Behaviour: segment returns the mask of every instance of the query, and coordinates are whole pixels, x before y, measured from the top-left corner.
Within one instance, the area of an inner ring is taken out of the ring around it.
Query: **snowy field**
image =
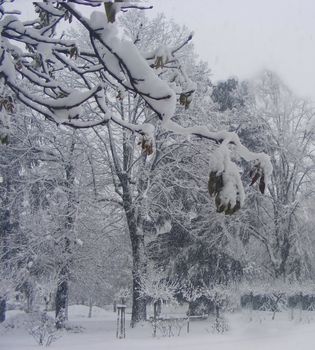
[[[150,325],[146,324],[133,329],[127,328],[126,339],[115,339],[115,324],[116,318],[114,313],[97,308],[94,309],[94,315],[90,320],[87,316],[88,308],[81,306],[71,306],[69,312],[69,317],[72,325],[81,326],[81,333],[66,333],[49,347],[52,349],[61,350],[134,350],[165,350],[169,349],[192,350],[204,350],[208,349],[225,350],[273,350],[311,350],[315,349],[315,315],[311,312],[302,314],[302,320],[298,321],[301,315],[297,315],[296,319],[291,321],[288,313],[277,314],[275,320],[271,321],[271,314],[265,312],[255,313],[251,323],[247,313],[237,313],[229,316],[231,330],[223,335],[211,333],[209,321],[196,321],[191,323],[191,330],[188,335],[184,329],[179,337],[166,338],[162,337],[152,338],[152,330]],[[21,321],[17,326],[13,328],[0,329],[0,350],[27,350],[40,349],[35,340],[29,335]],[[22,319],[24,315],[19,315],[11,310],[8,314],[7,325],[13,318]]]

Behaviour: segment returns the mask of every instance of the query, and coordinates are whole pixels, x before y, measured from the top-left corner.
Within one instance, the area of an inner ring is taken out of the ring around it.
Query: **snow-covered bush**
[[[277,312],[285,311],[289,309],[291,314],[290,318],[294,319],[294,310],[298,310],[300,313],[300,321],[302,311],[311,311],[315,310],[315,291],[312,282],[299,283],[295,282],[289,283],[278,281],[253,281],[250,283],[244,283],[239,286],[240,304],[242,308],[250,310],[250,320],[253,320],[253,311],[268,311],[272,312],[272,318],[274,320]]]
[[[210,331],[213,333],[218,333],[222,334],[228,331],[229,331],[230,328],[229,323],[227,319],[224,315],[220,315],[215,317],[210,317]]]
[[[187,323],[187,319],[185,318],[181,318],[171,317],[169,318],[159,318],[156,320],[151,319],[151,323],[153,328],[153,336],[160,335],[163,337],[181,336],[180,335],[183,328]]]
[[[229,323],[227,319],[224,315],[224,312],[235,309],[235,295],[238,295],[234,285],[219,285],[205,286],[202,290],[204,297],[213,303],[214,311],[214,315],[209,318],[210,323],[212,331],[219,333],[223,333],[229,330]]]
[[[0,334],[14,332],[17,330],[24,330],[28,332],[35,340],[38,345],[44,346],[48,346],[55,341],[61,337],[61,333],[56,330],[55,324],[55,320],[45,312],[39,312],[25,313],[19,313],[15,315],[10,317],[0,325]]]
[[[35,313],[31,317],[28,331],[33,337],[39,345],[48,347],[51,343],[56,341],[61,335],[56,328],[54,319],[47,315],[47,312],[43,312]]]

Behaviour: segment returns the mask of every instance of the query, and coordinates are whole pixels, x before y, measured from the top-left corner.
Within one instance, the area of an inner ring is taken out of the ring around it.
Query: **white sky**
[[[235,76],[242,78],[248,78],[255,75],[264,68],[276,71],[292,90],[303,96],[310,96],[315,100],[315,0],[177,0],[154,0],[154,12],[164,12],[169,18],[173,18],[178,24],[185,24],[195,33],[194,42],[197,52],[203,60],[207,61],[212,71],[214,80]]]
[[[172,18],[179,24],[184,24],[195,33],[193,41],[200,58],[208,62],[212,72],[213,80],[224,79],[230,76],[237,76],[241,79],[251,78],[264,68],[268,68],[277,72],[293,91],[305,97],[310,96],[315,100],[315,0],[147,0],[154,5],[154,9],[146,12],[153,16],[159,12],[164,12],[168,18]],[[32,11],[32,1],[26,0],[16,0],[15,5],[26,15]]]

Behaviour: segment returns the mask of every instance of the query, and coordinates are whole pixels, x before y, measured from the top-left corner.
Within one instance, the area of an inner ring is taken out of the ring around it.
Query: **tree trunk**
[[[129,146],[129,141],[127,142],[125,133],[124,132],[123,153],[123,160],[121,165],[119,159],[109,124],[107,124],[110,142],[110,147],[113,159],[113,163],[122,188],[122,202],[126,218],[132,250],[132,256],[133,262],[132,273],[133,285],[132,308],[131,327],[134,327],[138,321],[146,320],[146,299],[141,292],[141,279],[146,272],[146,265],[145,246],[142,222],[141,210],[139,210],[139,203],[136,207],[133,202],[133,190],[130,185],[130,178],[129,169],[131,164],[133,148]],[[121,104],[121,115],[124,116],[124,111],[123,104]],[[138,190],[141,194],[141,185]]]
[[[136,210],[133,204],[130,186],[126,174],[121,174],[120,177],[123,190],[123,205],[126,217],[132,249],[133,266],[132,271],[133,285],[132,308],[131,327],[135,326],[137,322],[146,320],[146,298],[141,293],[141,279],[146,272],[146,261],[144,237],[142,226],[142,222],[141,213]]]
[[[74,224],[74,220],[73,215],[74,210],[73,206],[75,200],[73,187],[75,178],[74,173],[74,169],[71,161],[66,164],[65,169],[66,181],[65,186],[68,192],[68,200],[66,214],[66,219],[64,229],[65,235],[63,243],[64,244],[63,249],[64,256],[63,265],[59,273],[59,277],[56,295],[56,329],[64,328],[66,319],[68,318],[68,306],[69,286],[70,270],[72,255],[70,244],[70,239]],[[72,156],[74,152],[75,146],[75,139],[72,139],[70,151],[70,158],[72,161]]]
[[[3,183],[0,183],[0,188],[2,195],[0,203],[0,245],[2,248],[0,251],[0,261],[2,272],[5,275],[9,268],[8,262],[10,258],[10,253],[8,240],[12,230],[11,213],[9,209],[9,196],[11,189],[11,183],[9,174],[9,170],[3,170]],[[5,321],[6,313],[6,295],[0,296],[0,323]]]
[[[117,304],[116,300],[114,300],[113,305],[113,312],[116,313],[117,311]]]
[[[70,261],[69,256],[71,256],[70,243],[69,239],[66,236],[65,241],[64,254],[66,252],[64,265],[61,269],[59,273],[58,284],[55,299],[55,306],[56,328],[59,329],[64,328],[67,317],[68,312],[67,307],[68,307],[69,285],[69,267]]]
[[[33,311],[34,307],[34,290],[33,286],[31,282],[27,281],[26,283],[25,281],[24,291],[25,289],[25,294],[27,302],[26,311],[27,313],[31,313]]]
[[[281,261],[280,265],[276,268],[275,269],[275,275],[276,279],[282,279],[284,282],[286,279],[287,262],[290,254],[291,246],[289,240],[289,239],[286,235],[283,240],[283,242],[280,248],[280,257]]]
[[[5,321],[6,303],[6,302],[5,298],[0,298],[0,323]]]
[[[63,279],[58,285],[57,289],[55,303],[56,301],[56,309],[55,313],[56,319],[56,328],[59,329],[64,328],[65,323],[66,319],[66,311],[68,299],[68,294],[69,290],[68,283],[67,279]]]
[[[144,236],[136,232],[131,234],[133,258],[133,269],[132,273],[133,279],[133,288],[132,309],[132,313],[131,326],[134,327],[137,322],[146,320],[146,299],[141,293],[141,278],[145,274],[146,270],[146,264],[144,246]]]
[[[92,316],[92,311],[93,305],[92,298],[90,298],[89,301],[89,309],[88,318],[91,318]]]

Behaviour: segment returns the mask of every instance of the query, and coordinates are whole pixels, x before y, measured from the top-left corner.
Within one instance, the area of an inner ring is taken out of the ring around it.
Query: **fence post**
[[[121,339],[126,337],[125,326],[125,315],[126,305],[120,304],[115,306],[117,307],[117,319],[116,334],[116,338],[117,338]]]
[[[190,331],[190,310],[188,310],[187,315],[187,333],[191,332]]]

